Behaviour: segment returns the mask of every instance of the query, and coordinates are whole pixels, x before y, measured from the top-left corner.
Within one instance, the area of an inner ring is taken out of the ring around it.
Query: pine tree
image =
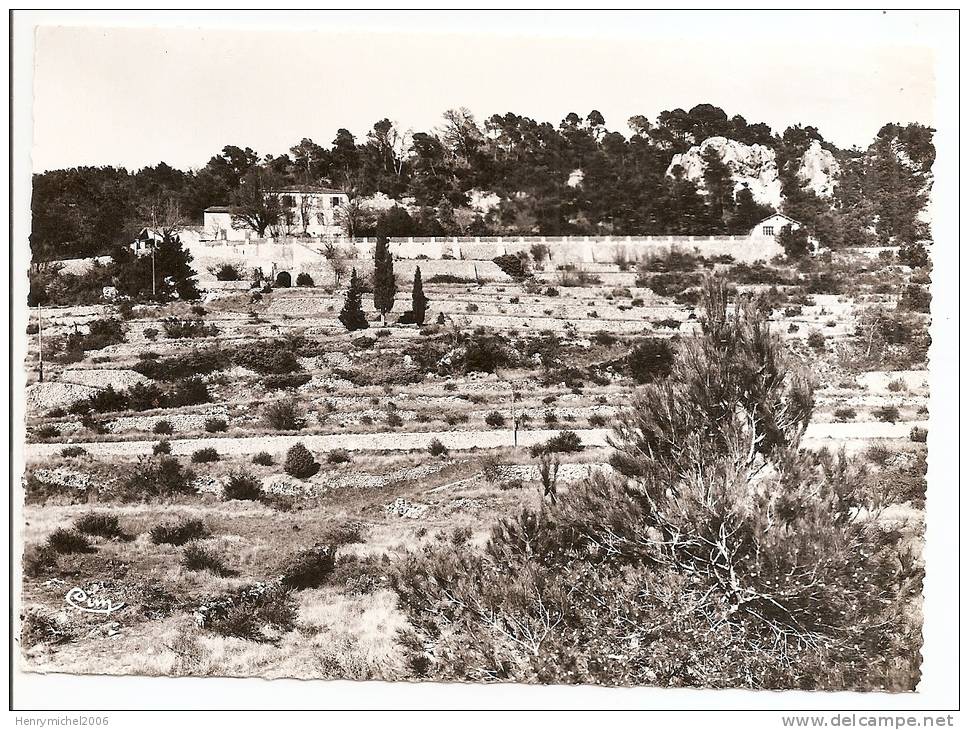
[[[374,306],[379,311],[384,322],[386,322],[386,314],[393,308],[396,291],[396,283],[393,266],[393,257],[389,249],[389,241],[385,235],[378,235],[374,255],[375,264],[374,273]]]
[[[362,298],[362,288],[355,267],[352,272],[343,308],[339,316],[340,322],[350,331],[365,329],[369,326],[361,306]]]
[[[421,271],[420,267],[416,267],[414,275],[412,291],[412,309],[415,318],[415,322],[419,325],[424,325],[428,300],[423,291]]]

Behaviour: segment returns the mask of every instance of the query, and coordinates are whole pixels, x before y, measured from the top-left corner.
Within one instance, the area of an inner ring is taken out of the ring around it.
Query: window
[[[295,203],[293,196],[289,195],[283,195],[281,198],[281,203],[283,207],[290,208],[294,207]]]
[[[774,234],[774,227],[772,226],[764,226],[763,229],[763,235],[768,236],[773,236]]]
[[[341,202],[341,198],[339,197],[333,196],[335,197],[331,197],[331,207],[336,207],[340,206]]]

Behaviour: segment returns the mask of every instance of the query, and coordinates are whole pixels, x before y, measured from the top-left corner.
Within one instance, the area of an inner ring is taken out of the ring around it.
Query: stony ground
[[[579,436],[583,450],[561,455],[560,490],[598,470],[608,470],[610,422],[636,391],[636,382],[618,368],[580,386],[557,380],[535,366],[456,376],[423,373],[416,382],[351,383],[347,372],[375,365],[410,372],[415,366],[407,350],[426,336],[413,326],[373,324],[367,332],[346,334],[336,317],[342,303],[340,294],[319,287],[275,291],[253,304],[246,293],[209,296],[200,315],[183,304],[135,308],[126,322],[125,341],[85,353],[77,362],[56,362],[56,342],[73,332],[84,333],[92,321],[119,315],[113,305],[45,310],[43,328],[48,349],[44,382],[37,382],[36,336],[32,334],[27,394],[28,472],[42,488],[25,505],[25,545],[38,549],[54,531],[93,511],[118,517],[121,535],[91,538],[87,550],[59,554],[24,580],[24,599],[34,631],[25,643],[25,667],[38,671],[312,677],[399,678],[407,676],[398,634],[405,621],[379,567],[435,541],[484,541],[494,520],[542,502],[538,465],[527,449],[567,429]],[[638,338],[688,336],[697,326],[695,308],[636,285],[636,273],[602,263],[583,286],[565,286],[558,272],[542,272],[534,286],[505,282],[427,284],[428,319],[439,332],[489,327],[509,339],[544,332],[559,333],[564,363],[579,368],[620,359]],[[851,294],[817,294],[795,309],[774,308],[774,325],[816,382],[816,411],[803,445],[871,455],[874,469],[925,450],[912,434],[928,420],[927,370],[849,369],[838,354],[856,335],[861,309],[890,299],[872,286],[858,285]],[[205,376],[213,402],[197,405],[99,413],[95,419],[71,412],[72,405],[106,388],[125,389],[153,381],[132,369],[149,352],[168,359],[212,346],[248,346],[297,333],[315,343],[314,354],[298,361],[309,382],[284,390],[267,389],[265,376],[237,365]],[[200,629],[193,615],[206,602],[254,582],[272,584],[289,554],[321,542],[338,543],[337,577],[321,587],[298,591],[295,630],[255,641]],[[193,476],[194,495],[124,503],[110,496],[162,439]],[[155,543],[150,529],[179,517],[201,519],[208,534],[193,542],[222,557],[225,571],[188,569],[182,546]],[[290,478],[281,468],[287,450],[301,441],[322,464],[318,473],[306,479]],[[304,422],[299,430],[275,430],[262,417],[268,403],[294,397]],[[111,615],[82,612],[64,602],[71,587],[126,603]],[[224,499],[223,486],[241,468],[258,480],[266,497],[261,501]],[[215,325],[218,333],[193,339],[166,339],[163,321],[172,315]],[[878,266],[861,259],[844,264],[897,283],[907,276],[904,267]],[[900,504],[899,519],[919,522],[921,511]],[[197,462],[192,455],[204,447],[216,450],[217,461]],[[273,458],[270,465],[252,464],[252,456],[265,451]],[[348,461],[327,461],[329,452],[346,449]],[[409,307],[409,291],[399,295],[395,313]],[[523,413],[531,419],[516,432],[509,424]],[[810,333],[821,333],[823,348],[807,346]],[[224,420],[224,430],[208,430],[211,419]],[[446,453],[428,453],[435,440]]]

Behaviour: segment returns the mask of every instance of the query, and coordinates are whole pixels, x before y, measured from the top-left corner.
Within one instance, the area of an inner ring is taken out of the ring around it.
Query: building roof
[[[207,208],[202,212],[209,213],[234,213],[234,208],[227,206],[211,206]]]
[[[801,222],[781,213],[774,213],[755,224],[754,228],[755,227],[765,222],[774,218],[779,217],[783,218],[788,221],[801,225]]]
[[[309,193],[335,195],[346,195],[345,191],[339,189],[313,185],[296,185],[292,186],[286,186],[275,190],[276,193]]]

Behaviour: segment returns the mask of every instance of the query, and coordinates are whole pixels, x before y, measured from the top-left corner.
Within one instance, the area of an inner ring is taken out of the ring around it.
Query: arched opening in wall
[[[276,274],[275,281],[275,286],[278,287],[287,288],[292,286],[292,278],[289,272],[285,271],[281,271]]]

